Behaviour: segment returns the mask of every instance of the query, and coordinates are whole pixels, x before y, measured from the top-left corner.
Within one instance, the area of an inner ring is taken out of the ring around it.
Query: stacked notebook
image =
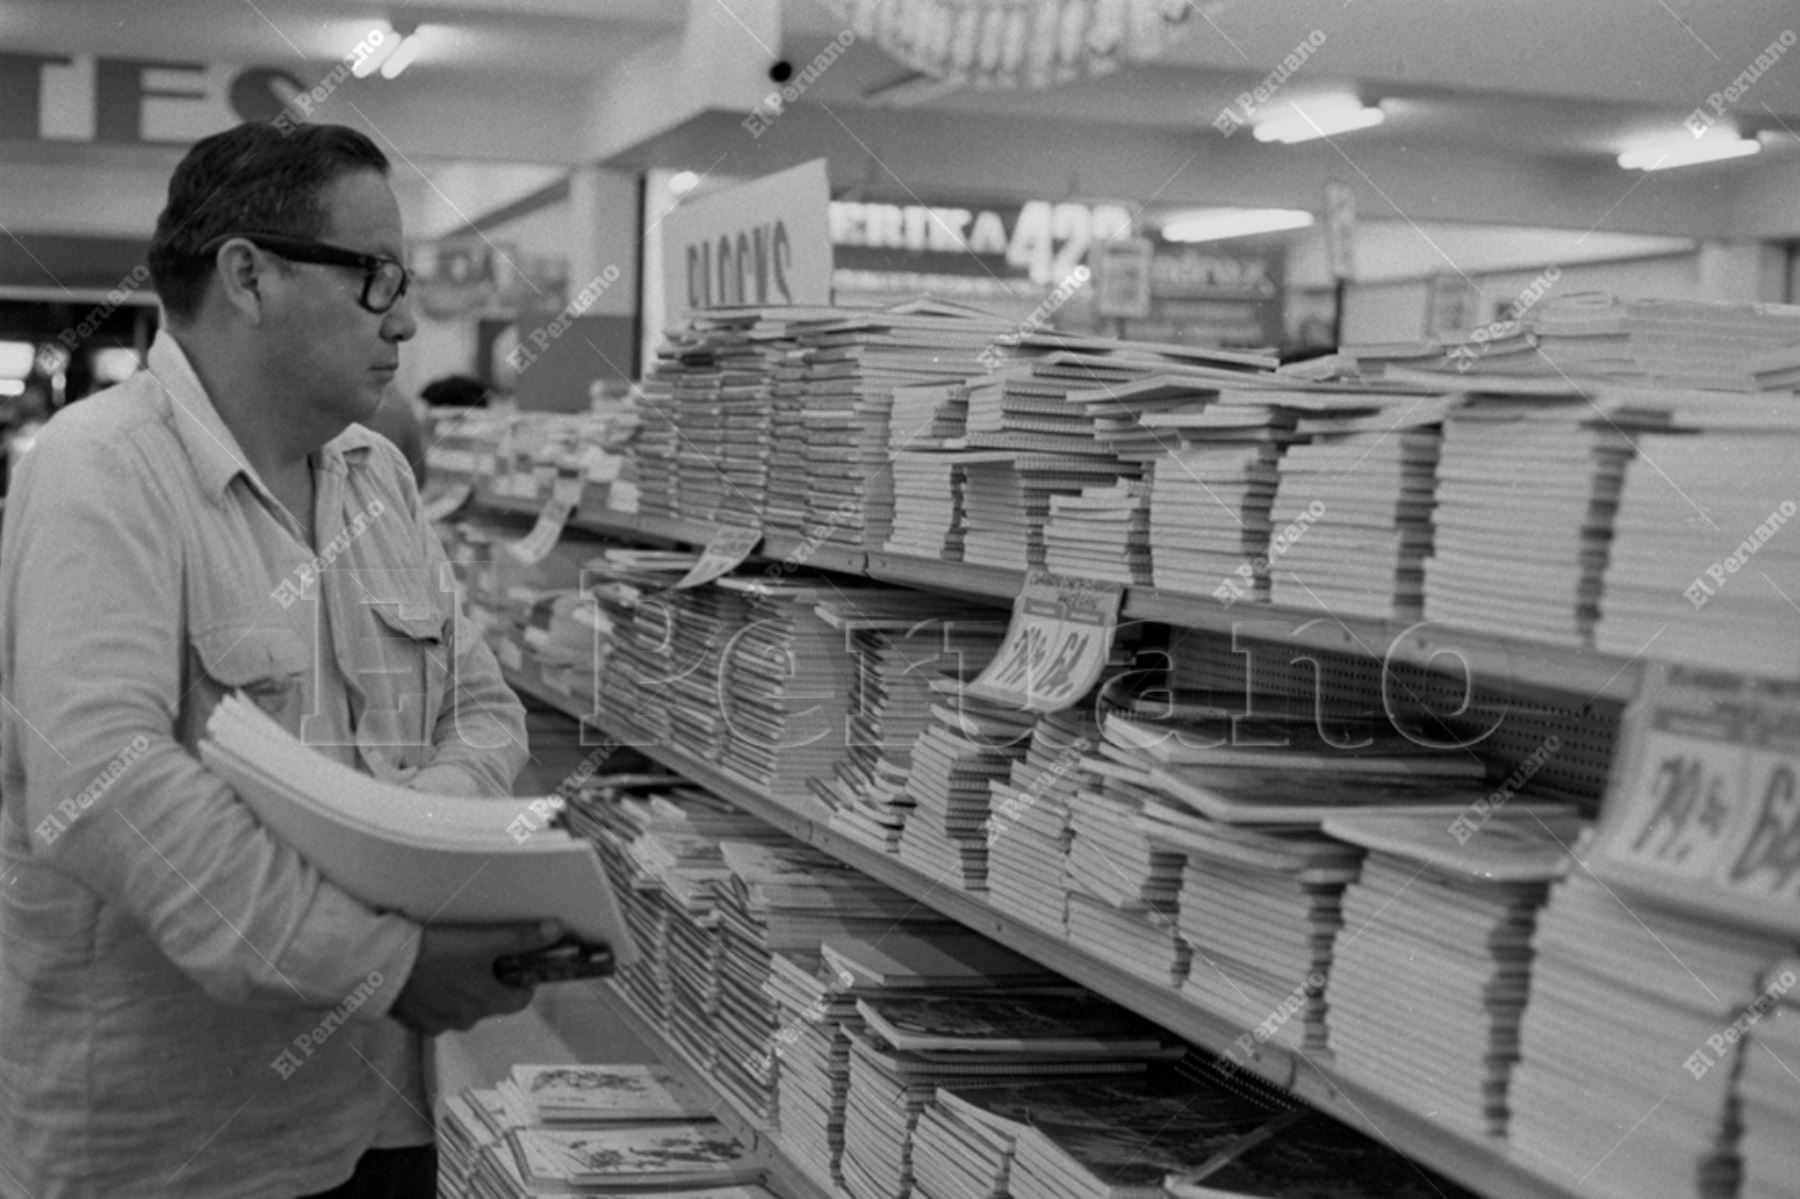
[[[1566,645],[1590,645],[1598,613],[1620,489],[1632,448],[1629,440],[1572,387],[1564,394],[1535,397],[1477,396],[1447,419],[1437,473],[1437,503],[1432,553],[1425,564],[1425,618]]]
[[[1046,550],[1045,566],[1054,573],[1097,579],[1127,585],[1151,582],[1149,531],[1149,488],[1138,479],[1123,479],[1108,485],[1086,487],[1077,495],[1052,495],[1044,534]]]
[[[1742,1070],[1736,1086],[1744,1124],[1738,1152],[1742,1163],[1742,1199],[1777,1199],[1792,1192],[1795,1178],[1800,1176],[1800,1144],[1794,1136],[1793,1115],[1800,1090],[1800,995],[1795,989],[1800,982],[1800,961],[1790,956],[1772,964],[1762,975],[1758,994],[1746,1013],[1757,1015],[1742,1049]]]
[[[1536,334],[1537,356],[1552,369],[1571,375],[1598,377],[1658,388],[1694,388],[1712,391],[1755,392],[1765,384],[1752,367],[1757,357],[1800,343],[1800,309],[1789,305],[1724,303],[1660,299],[1625,299],[1601,293],[1584,293],[1552,298],[1532,310],[1528,321]]]
[[[1741,416],[1738,428],[1644,434],[1638,438],[1639,455],[1625,473],[1596,641],[1602,650],[1746,672],[1790,675],[1800,668],[1800,653],[1792,636],[1795,601],[1800,600],[1800,539],[1790,468],[1800,450],[1800,408],[1790,398],[1782,402],[1756,401],[1760,414]]]
[[[1217,596],[1229,602],[1267,600],[1270,517],[1278,479],[1278,462],[1286,440],[1280,435],[1293,427],[1293,416],[1278,408],[1236,405],[1207,412],[1220,420],[1212,426],[1189,425],[1180,430],[1182,444],[1156,460],[1152,466],[1151,530],[1154,586],[1173,593]],[[1223,418],[1256,423],[1236,426]]]
[[[937,882],[973,892],[987,889],[987,831],[991,781],[1006,779],[1014,762],[1026,754],[1036,715],[979,697],[955,681],[941,680],[933,686],[937,701],[931,709],[932,724],[919,736],[911,752],[911,770],[905,788],[915,807],[907,818],[898,843],[900,858]]]
[[[976,677],[993,656],[1005,634],[1004,621],[984,614],[957,610],[941,598],[897,589],[885,592],[826,593],[816,605],[820,617],[846,639],[856,670],[845,755],[828,776],[809,779],[809,788],[830,806],[832,823],[858,839],[890,851],[897,848],[904,817],[914,805],[904,786],[911,771],[913,745],[931,722],[931,708],[939,697],[931,689],[935,679],[959,683]]]
[[[1400,396],[1376,420],[1400,422],[1398,427],[1348,433],[1319,433],[1311,441],[1290,447],[1279,463],[1280,480],[1269,518],[1272,530],[1297,530],[1269,563],[1272,603],[1375,618],[1414,618],[1423,610],[1423,562],[1432,547],[1433,480],[1441,436],[1436,428],[1411,423],[1411,399]]]
[[[1066,935],[1067,893],[1064,880],[1072,835],[1070,817],[1080,791],[1098,781],[1082,764],[1098,741],[1099,728],[1081,707],[1042,716],[1033,729],[1027,754],[1012,764],[1008,778],[990,783],[990,811],[987,830],[989,900],[995,908],[1027,924],[1060,936]]]
[[[1325,819],[1324,832],[1368,851],[1359,878],[1342,893],[1342,920],[1329,967],[1328,1043],[1339,1073],[1474,1136],[1506,1132],[1509,1076],[1519,1055],[1519,1027],[1530,982],[1532,925],[1551,883],[1569,867],[1567,848],[1579,828],[1573,817],[1544,817],[1507,810],[1494,814],[1475,836],[1459,842],[1443,816],[1343,815]]]
[[[712,705],[723,730],[718,759],[722,766],[751,781],[761,792],[786,799],[808,794],[808,779],[828,778],[849,751],[847,731],[858,671],[845,635],[818,615],[813,586],[734,577],[720,580],[707,590],[733,591],[746,595],[745,622],[731,632],[721,652]]]
[[[806,491],[805,525],[826,530],[827,541],[859,549],[885,546],[893,526],[894,480],[888,469],[891,420],[895,389],[911,385],[960,382],[983,371],[979,354],[1007,326],[1005,321],[966,310],[921,303],[881,313],[841,310],[837,319],[796,324],[793,331],[806,351],[806,395],[801,428],[804,438],[800,455]],[[805,530],[776,522],[769,527],[795,534]]]
[[[1150,772],[1128,755],[1112,754],[1104,742],[1080,764],[1097,783],[1080,788],[1070,806],[1070,841],[1063,878],[1067,891],[1067,931],[1070,942],[1118,968],[1165,985],[1179,986],[1189,970],[1190,948],[1180,935],[1175,914],[1182,873],[1183,856],[1153,842],[1134,820],[1152,796]]]
[[[774,953],[813,952],[824,938],[849,934],[880,936],[917,912],[916,902],[809,846],[791,840],[778,843],[725,841],[719,846],[730,876],[719,889],[720,944],[718,962],[718,1067],[714,1077],[722,1089],[761,1120],[773,1115],[775,1076],[757,1064],[767,1057],[780,1030],[778,1007],[767,991]]]
[[[1746,1073],[1772,1065],[1753,1041],[1763,1025],[1756,1023],[1747,1053],[1724,1036],[1765,991],[1766,967],[1783,953],[1782,945],[1721,926],[1681,918],[1639,903],[1630,903],[1582,870],[1556,887],[1537,925],[1530,1002],[1524,1013],[1520,1061],[1512,1080],[1510,1140],[1523,1161],[1557,1183],[1603,1198],[1737,1194],[1739,1111],[1732,1087],[1740,1056]],[[1788,1154],[1793,1146],[1792,1078],[1783,1071],[1779,1140]],[[1792,1193],[1793,1177],[1788,1173],[1773,1193]],[[1754,1129],[1758,1113],[1752,1103],[1742,1113]],[[1745,1149],[1767,1144],[1752,1135]]]
[[[962,455],[962,499],[965,528],[963,560],[970,564],[1018,570],[1046,566],[1045,526],[1049,518],[1051,496],[1079,496],[1087,487],[1107,487],[1136,472],[1106,454],[1085,455],[989,450]]]
[[[1086,995],[1013,997],[983,993],[951,998],[859,1000],[864,1027],[852,1030],[842,1172],[846,1191],[855,1199],[904,1199],[913,1184],[912,1137],[917,1118],[942,1085],[989,1086],[1035,1077],[1141,1074],[1148,1060],[1164,1055],[1157,1031]],[[916,1051],[899,1049],[879,1029],[922,1047]]]
[[[494,1090],[472,1089],[446,1099],[440,1119],[440,1194],[448,1199],[525,1199],[540,1195],[607,1194],[651,1189],[719,1199],[768,1199],[756,1185],[764,1171],[758,1141],[710,1118],[705,1101],[687,1091],[659,1066],[632,1064],[599,1065],[518,1065]]]

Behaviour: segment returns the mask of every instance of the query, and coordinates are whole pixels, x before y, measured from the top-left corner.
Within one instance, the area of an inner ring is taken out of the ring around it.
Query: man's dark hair
[[[327,220],[322,194],[338,177],[357,170],[373,170],[386,175],[390,162],[366,135],[341,125],[297,123],[284,129],[271,122],[247,122],[196,142],[176,168],[150,245],[148,264],[156,291],[171,318],[186,320],[196,315],[213,263],[200,255],[203,245],[227,234],[258,232],[317,240]]]

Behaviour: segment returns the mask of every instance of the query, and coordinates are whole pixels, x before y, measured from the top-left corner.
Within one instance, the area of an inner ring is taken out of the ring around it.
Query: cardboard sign
[[[1068,708],[1088,693],[1098,680],[1111,652],[1123,590],[1122,586],[1032,570],[1016,602],[1008,634],[994,660],[967,689],[972,694],[1028,710],[1050,713]]]
[[[541,511],[534,527],[522,540],[506,543],[505,549],[516,560],[527,565],[534,565],[543,561],[555,547],[568,521],[575,511],[576,506],[551,496]]]
[[[1599,877],[1660,904],[1792,936],[1800,929],[1800,688],[1665,667],[1654,669],[1628,715],[1590,866]]]
[[[761,528],[732,527],[719,530],[710,540],[696,564],[678,581],[673,585],[673,589],[685,589],[703,585],[727,574],[747,559],[762,538]]]
[[[682,204],[663,219],[665,323],[675,326],[690,309],[720,305],[766,305],[829,304],[831,297],[832,250],[828,225],[829,185],[825,159],[818,159],[750,183]]]

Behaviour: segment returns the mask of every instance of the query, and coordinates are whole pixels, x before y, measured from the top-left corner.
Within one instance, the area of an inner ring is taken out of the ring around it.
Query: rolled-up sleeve
[[[28,467],[34,478],[8,516],[0,582],[10,670],[3,687],[15,727],[7,749],[24,769],[25,793],[5,795],[6,804],[23,803],[29,852],[135,918],[169,960],[211,996],[233,1004],[335,1005],[376,973],[390,981],[355,1010],[358,1021],[384,1016],[418,953],[418,927],[401,917],[375,913],[336,887],[260,825],[248,808],[177,739],[179,711],[193,681],[186,676],[182,532],[192,522],[136,442],[48,437],[34,448]]]

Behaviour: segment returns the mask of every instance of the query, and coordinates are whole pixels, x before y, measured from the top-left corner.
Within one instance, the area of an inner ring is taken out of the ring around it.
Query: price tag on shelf
[[[1792,936],[1800,927],[1800,686],[1659,667],[1651,669],[1640,697],[1629,711],[1590,866],[1599,877],[1668,906]]]
[[[728,527],[718,530],[709,541],[697,563],[678,581],[673,585],[673,589],[685,589],[703,585],[727,574],[748,558],[762,538],[761,528]]]
[[[551,497],[541,511],[532,530],[521,540],[507,543],[505,549],[516,560],[527,565],[534,565],[543,561],[554,548],[574,510],[574,506]]]
[[[1088,693],[1099,679],[1111,651],[1124,588],[1118,585],[1032,570],[1018,596],[1006,638],[993,661],[968,688],[969,693],[1027,710],[1051,712],[1067,709]]]
[[[423,504],[423,514],[428,522],[435,523],[447,519],[462,508],[468,501],[473,492],[473,484],[466,481],[453,484],[430,500]]]

